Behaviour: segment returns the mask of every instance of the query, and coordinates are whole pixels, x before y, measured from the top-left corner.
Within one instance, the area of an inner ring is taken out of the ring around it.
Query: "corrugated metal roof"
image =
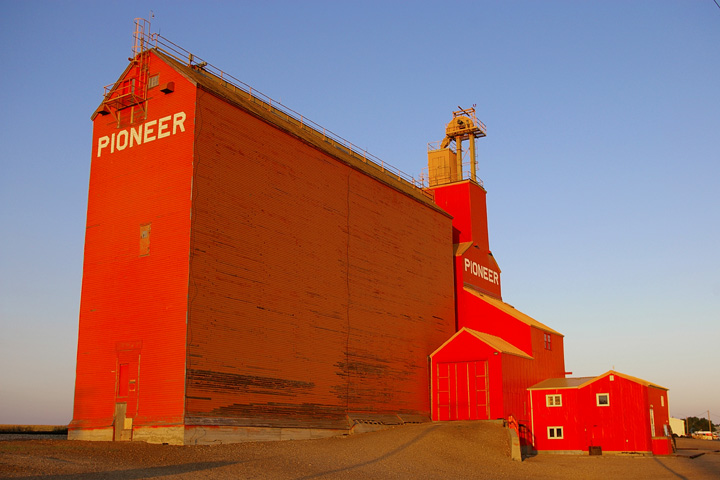
[[[549,333],[553,333],[557,335],[564,336],[564,335],[549,327],[529,316],[517,310],[510,305],[497,299],[482,293],[468,284],[464,284],[464,290],[508,314],[520,321],[534,327]]]
[[[461,243],[455,244],[453,245],[454,249],[454,255],[457,256],[462,256],[473,244],[473,242],[463,242]]]
[[[574,378],[552,378],[544,380],[528,388],[531,390],[550,389],[577,388],[596,379],[596,377],[578,377]]]
[[[534,358],[500,337],[470,329],[464,326],[460,331],[466,330],[466,331],[487,344],[496,350],[502,353],[510,354],[529,359],[533,359]]]
[[[645,380],[615,371],[611,370],[595,378],[599,379],[611,374],[618,376],[637,383],[641,384],[645,386],[657,388],[665,390],[669,389]]]
[[[466,332],[499,352],[513,355],[532,360],[534,358],[528,355],[524,352],[508,342],[499,337],[463,327],[453,335],[432,353],[430,355],[431,358],[438,352],[442,350],[445,346],[451,342],[459,335]]]
[[[530,390],[549,389],[572,388],[582,388],[611,374],[645,386],[657,388],[664,390],[669,390],[666,388],[645,380],[611,370],[596,377],[554,378],[548,379],[538,383],[529,388]]]

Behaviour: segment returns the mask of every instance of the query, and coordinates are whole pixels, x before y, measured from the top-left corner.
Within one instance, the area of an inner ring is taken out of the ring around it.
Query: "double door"
[[[435,419],[440,420],[485,420],[489,418],[489,408],[488,368],[487,361],[466,361],[461,362],[437,363],[434,375],[434,399]]]

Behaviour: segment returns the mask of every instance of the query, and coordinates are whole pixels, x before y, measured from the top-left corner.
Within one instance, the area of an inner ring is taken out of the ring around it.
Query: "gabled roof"
[[[458,243],[453,245],[454,252],[454,256],[462,256],[473,244],[472,240],[469,242],[464,242]]]
[[[573,378],[552,378],[544,380],[528,388],[530,390],[553,389],[558,389],[577,388],[595,379],[597,377],[577,377]]]
[[[554,389],[571,388],[582,388],[595,382],[609,375],[614,375],[645,386],[665,390],[669,390],[666,388],[636,377],[635,377],[611,370],[596,377],[553,378],[544,380],[528,388],[530,390]]]
[[[468,284],[464,284],[464,290],[507,314],[524,323],[533,327],[537,328],[546,332],[555,334],[563,337],[564,335],[549,327],[529,316],[517,310],[512,306],[502,301],[482,293],[472,286]]]
[[[659,389],[668,390],[668,388],[664,387],[642,379],[625,374],[612,370],[609,371],[599,376],[594,380],[598,380],[602,378],[612,374],[639,384],[650,387],[658,388]]]
[[[481,341],[500,353],[513,355],[532,360],[534,358],[505,340],[499,337],[464,327],[463,327],[433,352],[430,356],[431,357],[444,348],[449,343],[458,336],[464,333],[469,334]]]

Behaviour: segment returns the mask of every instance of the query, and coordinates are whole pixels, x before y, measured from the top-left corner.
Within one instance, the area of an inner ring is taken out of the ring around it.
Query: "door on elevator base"
[[[464,362],[436,363],[435,380],[435,412],[437,420],[484,420],[489,418],[489,405],[488,370],[487,361],[468,361]]]
[[[115,402],[114,429],[114,434],[113,439],[116,441],[127,441],[132,440],[132,436],[133,420],[136,415],[137,409],[138,364],[137,358],[128,359],[126,358],[121,358],[118,364]]]

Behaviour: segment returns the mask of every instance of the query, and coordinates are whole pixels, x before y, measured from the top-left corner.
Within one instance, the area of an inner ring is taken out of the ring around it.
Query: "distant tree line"
[[[711,421],[706,418],[690,417],[685,418],[686,423],[686,427],[688,434],[690,434],[699,431],[708,431],[712,432],[714,427]]]

